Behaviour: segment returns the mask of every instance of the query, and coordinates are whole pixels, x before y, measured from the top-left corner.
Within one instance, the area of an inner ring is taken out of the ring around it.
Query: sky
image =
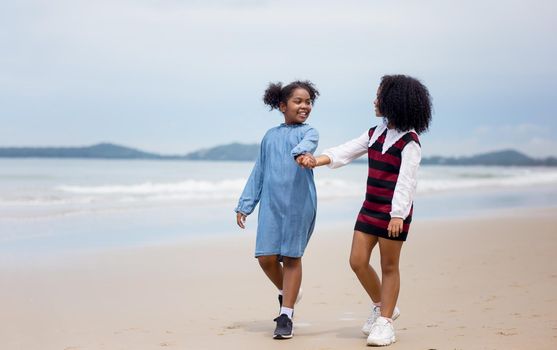
[[[511,148],[535,157],[557,156],[557,20],[557,2],[551,0],[537,1],[429,1],[312,0],[306,1],[203,0],[193,1],[118,0],[0,1],[0,146],[82,146],[106,141],[163,154],[181,154],[230,142],[258,143],[266,130],[283,122],[281,113],[267,109],[261,99],[268,82],[288,82],[298,79],[310,79],[321,92],[308,121],[320,132],[320,151],[356,137],[377,123],[372,105],[380,78],[386,74],[405,74],[418,78],[427,86],[433,98],[434,113],[430,131],[420,136],[424,155],[458,156]]]

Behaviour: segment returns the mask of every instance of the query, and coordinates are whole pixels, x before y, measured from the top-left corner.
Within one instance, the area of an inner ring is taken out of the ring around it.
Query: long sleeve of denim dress
[[[317,147],[319,135],[315,129],[306,124],[281,124],[280,126],[270,129],[263,138],[260,151],[254,167],[243,191],[235,211],[250,215],[259,202],[259,208],[255,256],[276,255],[290,257],[302,257],[313,231],[315,222],[317,202],[316,193],[312,170],[300,167],[295,160],[295,156],[306,153],[313,153]]]

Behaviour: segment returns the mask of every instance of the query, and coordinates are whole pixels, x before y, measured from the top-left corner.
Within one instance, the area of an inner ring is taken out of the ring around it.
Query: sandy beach
[[[17,350],[154,349],[365,349],[365,337],[359,330],[369,311],[369,301],[347,263],[352,232],[350,227],[320,228],[315,232],[304,258],[303,298],[296,308],[295,338],[278,342],[271,337],[278,308],[275,290],[265,278],[252,254],[254,237],[238,237],[232,225],[229,236],[198,239],[179,245],[138,248],[83,255],[46,262],[31,262],[25,266],[0,266],[0,323],[0,348]],[[401,316],[395,323],[397,342],[390,349],[557,349],[557,264],[554,257],[557,249],[557,208],[499,213],[486,218],[422,221],[417,220],[403,249],[401,266],[402,284],[399,302]],[[372,261],[376,268],[378,260],[376,254]]]

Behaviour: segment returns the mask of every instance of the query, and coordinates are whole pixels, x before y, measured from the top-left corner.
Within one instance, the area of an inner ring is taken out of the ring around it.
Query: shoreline
[[[0,262],[0,268],[4,265],[10,267],[36,266],[45,263],[54,265],[63,263],[68,260],[85,256],[151,249],[163,249],[168,247],[242,239],[251,242],[255,241],[257,225],[256,215],[251,216],[246,230],[239,229],[231,218],[229,228],[209,233],[205,232],[169,235],[162,238],[153,237],[142,241],[130,242],[124,237],[115,243],[102,245],[98,242],[91,241],[91,235],[87,235],[85,241],[93,244],[87,248],[80,245],[78,249],[45,248],[41,241],[47,242],[52,239],[56,241],[62,241],[66,238],[71,238],[71,241],[80,241],[78,236],[59,236],[55,234],[40,234],[19,240],[14,234],[0,242],[17,247],[11,251],[4,246],[3,258]],[[511,217],[520,217],[526,219],[534,217],[546,217],[557,211],[557,206],[529,206],[527,207],[505,208],[492,208],[466,212],[455,215],[441,215],[437,217],[428,217],[422,218],[416,215],[412,225],[433,224],[440,222],[453,223],[491,219],[496,220]],[[321,235],[333,235],[339,233],[352,234],[355,220],[355,213],[354,218],[329,221],[319,217],[319,212],[312,240]],[[33,242],[30,246],[39,248],[24,248],[29,241]],[[348,212],[358,213],[356,209]],[[102,242],[102,237],[97,239]],[[133,233],[125,233],[130,236]],[[411,234],[409,241],[413,238]],[[322,217],[326,215],[321,213]]]
[[[278,306],[276,292],[253,258],[253,235],[239,238],[231,233],[228,239],[203,239],[185,244],[130,248],[74,256],[54,264],[39,264],[22,267],[1,267],[0,272],[0,298],[3,302],[3,311],[0,315],[0,348],[21,350],[42,349],[158,349],[162,347],[196,349],[246,348],[283,349],[364,349],[366,340],[359,330],[369,311],[369,301],[349,266],[348,257],[352,231],[335,228],[315,232],[304,257],[303,299],[296,309],[294,339],[278,342],[271,338]],[[401,293],[399,297],[401,317],[394,322],[398,341],[390,349],[516,349],[521,348],[552,349],[557,346],[557,270],[555,263],[557,209],[547,208],[540,211],[521,212],[489,218],[416,221],[401,255]],[[378,255],[374,252],[371,265],[378,268]]]

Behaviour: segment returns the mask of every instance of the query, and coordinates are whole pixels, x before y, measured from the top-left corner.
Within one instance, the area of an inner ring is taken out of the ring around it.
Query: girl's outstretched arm
[[[322,155],[315,157],[310,154],[305,154],[297,158],[297,162],[302,166],[308,168],[312,168],[319,166],[327,165],[331,168],[335,168],[342,167],[366,153],[368,149],[369,139],[369,134],[366,130],[360,137],[351,140],[335,147],[329,148],[324,151]]]
[[[318,166],[320,166],[330,164],[331,161],[329,157],[325,155],[322,155],[315,157],[311,154],[307,153],[309,154],[304,154],[295,159],[296,160],[300,166],[312,169]]]
[[[310,127],[305,133],[303,138],[298,145],[295,146],[291,151],[291,155],[295,158],[301,155],[306,154],[313,154],[317,148],[319,139],[319,135],[316,129]]]
[[[327,165],[331,163],[331,159],[326,155],[320,155],[316,157],[315,158],[315,165],[316,167],[319,166]]]
[[[366,130],[361,136],[338,146],[327,149],[324,151],[322,156],[317,157],[318,165],[328,165],[332,168],[337,168],[345,165],[368,152],[369,134]]]

